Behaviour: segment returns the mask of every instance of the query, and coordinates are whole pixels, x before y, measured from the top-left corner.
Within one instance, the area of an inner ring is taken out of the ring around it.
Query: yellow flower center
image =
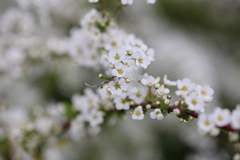
[[[137,94],[136,92],[136,97],[140,98],[141,96],[142,95],[138,92]]]
[[[120,56],[118,54],[114,57],[115,59],[116,60],[120,60]]]
[[[222,116],[218,116],[217,120],[218,118],[218,121],[222,121],[223,120]]]
[[[206,95],[206,91],[201,91],[202,96],[203,95]]]
[[[142,115],[141,114],[140,110],[139,112],[138,110],[135,114],[138,116]]]
[[[186,86],[182,87],[181,91],[182,90],[183,91],[187,91],[188,89]]]
[[[158,111],[154,113],[158,114],[157,115],[161,113],[162,112]]]
[[[97,120],[95,119],[98,119],[98,117],[99,116],[95,115],[94,114],[93,119]]]
[[[160,91],[159,94],[162,95],[164,94],[164,91]]]
[[[205,125],[208,125],[206,126],[210,125],[210,121],[206,120],[205,123]]]
[[[119,74],[123,74],[124,71],[121,69],[117,69],[118,73]]]
[[[139,64],[140,63],[143,63],[143,59],[138,59]]]
[[[122,99],[121,103],[124,104],[127,102],[126,99]]]
[[[116,48],[117,44],[116,42],[112,42],[111,44],[114,48],[115,46]]]
[[[122,86],[118,83],[115,83],[114,87],[117,89],[120,89],[121,87]]]
[[[194,105],[198,104],[196,103],[198,102],[194,99],[190,102]]]

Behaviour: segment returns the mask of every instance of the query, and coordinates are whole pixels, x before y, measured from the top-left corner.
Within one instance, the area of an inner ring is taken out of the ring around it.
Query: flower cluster
[[[45,43],[45,38],[31,36],[35,31],[36,25],[34,17],[27,12],[13,9],[6,12],[1,18],[1,24],[0,31],[8,36],[12,37],[6,42],[2,42],[4,38],[0,38],[0,71],[6,72],[10,71],[17,75],[21,72],[23,66],[32,63],[39,60],[56,58],[57,60],[61,57],[67,56],[71,62],[73,61],[82,66],[92,68],[96,70],[104,69],[106,76],[99,74],[99,78],[105,81],[97,86],[86,85],[93,87],[98,87],[96,92],[89,89],[84,89],[84,96],[77,93],[72,96],[71,103],[63,103],[44,107],[34,107],[30,112],[23,108],[0,110],[0,142],[6,144],[10,143],[15,153],[19,153],[40,159],[44,159],[46,156],[43,150],[49,147],[63,139],[69,141],[78,141],[86,134],[95,135],[100,132],[102,126],[108,119],[116,116],[121,118],[129,111],[133,120],[143,120],[147,114],[153,119],[161,120],[169,114],[177,116],[181,122],[188,121],[198,118],[198,127],[201,132],[206,134],[217,135],[221,129],[229,132],[230,140],[234,142],[239,142],[240,116],[240,106],[231,112],[227,109],[216,108],[212,114],[204,114],[206,104],[212,101],[214,90],[208,85],[198,85],[187,78],[171,81],[164,75],[162,83],[160,77],[154,77],[146,73],[140,76],[137,71],[147,68],[154,59],[155,54],[153,49],[148,47],[141,39],[118,28],[112,16],[108,13],[104,11],[99,12],[95,9],[91,10],[79,21],[81,28],[75,28],[71,29],[70,38],[50,36]],[[18,0],[16,1],[26,7],[34,4],[41,6],[47,3],[47,1],[40,2],[30,1]],[[177,101],[171,101],[170,89],[169,86],[175,86],[175,93],[178,97]],[[121,0],[120,7],[133,4],[133,0]],[[147,0],[147,3],[153,4],[157,0]],[[103,0],[89,0],[89,2],[103,2]]]
[[[177,86],[178,90],[175,92],[177,96],[181,96],[185,101],[185,102],[188,106],[188,109],[193,110],[191,111],[202,112],[202,114],[205,110],[204,108],[206,104],[212,101],[212,96],[214,92],[212,88],[208,85],[206,85],[200,86],[202,85],[197,85],[187,78],[181,79],[183,80],[178,80],[175,82],[170,81],[165,78],[166,82],[166,85],[175,86]]]
[[[135,70],[139,67],[147,68],[150,62],[154,60],[154,50],[147,47],[141,40],[136,38],[133,34],[128,34],[124,31],[119,29],[111,18],[107,14],[103,15],[93,8],[89,13],[86,14],[80,22],[81,28],[79,29],[73,29],[71,32],[70,42],[69,53],[76,61],[80,65],[97,69],[102,66],[106,71],[108,75],[113,74],[114,76],[121,77],[125,76],[127,72],[131,72],[134,68]],[[107,70],[111,64],[112,71]]]
[[[236,109],[232,111],[232,113],[227,109],[223,109],[219,107],[216,107],[212,114],[200,114],[198,120],[198,127],[201,132],[205,134],[208,133],[211,135],[215,136],[219,134],[219,128],[221,128],[228,127],[232,129],[233,133],[240,129],[240,107],[238,104],[236,108]],[[237,133],[237,138],[232,138],[235,139],[230,141],[237,141],[238,139],[238,135]]]

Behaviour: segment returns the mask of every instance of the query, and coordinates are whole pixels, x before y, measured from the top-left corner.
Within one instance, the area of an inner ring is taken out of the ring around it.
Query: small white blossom
[[[87,0],[91,3],[95,3],[99,1],[100,0]]]
[[[200,95],[204,97],[206,103],[210,102],[212,100],[212,96],[214,92],[214,90],[208,85],[202,85],[204,86],[197,85],[196,88],[196,92]]]
[[[149,4],[153,4],[157,1],[155,0],[147,0],[147,3]]]
[[[148,86],[152,86],[158,83],[159,81],[160,80],[156,78],[156,79],[152,76],[146,76],[148,77],[144,77],[141,81],[142,84]]]
[[[202,131],[206,133],[210,132],[214,127],[214,124],[211,118],[212,117],[206,114],[200,114],[198,118],[198,123],[197,121],[198,128]]]
[[[150,117],[153,119],[154,119],[158,118],[156,119],[161,120],[164,118],[163,114],[162,114],[160,109],[155,109],[154,111],[150,113]]]
[[[128,101],[124,98],[119,97],[115,97],[114,99],[115,105],[116,103],[116,108],[119,110],[123,110],[121,109],[125,110],[128,110],[130,107],[130,105]]]
[[[78,115],[71,123],[69,131],[70,136],[72,139],[77,141],[81,139],[85,134],[84,127],[85,117],[82,115]]]
[[[121,0],[121,3],[124,5],[130,4],[129,5],[133,4],[133,0]]]
[[[90,126],[95,127],[93,126],[98,126],[99,124],[103,123],[103,112],[101,111],[95,110],[97,109],[94,109],[90,110],[90,111],[86,118],[87,120],[90,124]]]
[[[191,93],[191,94],[186,97],[185,101],[188,106],[188,110],[189,109],[193,111],[199,112],[203,112],[205,111],[204,107],[205,105],[204,101],[204,97],[203,96],[199,96],[194,92]]]
[[[175,92],[178,96],[183,94],[187,94],[194,90],[195,86],[195,84],[191,82],[188,78],[184,78],[183,80],[178,80],[177,82],[177,86],[179,90],[178,90]]]
[[[145,53],[147,57],[150,61],[154,61],[154,56],[155,52],[154,49],[150,48],[145,52]]]
[[[219,127],[221,127],[225,126],[229,124],[231,120],[230,111],[227,109],[223,109],[219,107],[215,108],[215,109],[212,115],[212,119],[215,125]]]
[[[46,135],[50,134],[50,132],[53,126],[53,120],[49,118],[45,117],[41,117],[43,118],[38,118],[36,121],[36,130],[41,133],[41,134]]]
[[[120,62],[119,62],[114,66],[116,67],[112,70],[112,74],[115,76],[120,77],[124,77],[125,76],[128,69],[129,68],[125,65],[124,65]]]
[[[113,48],[115,49],[111,49],[109,52],[108,61],[112,63],[112,64],[116,64],[116,63],[121,61],[125,59],[126,54],[126,50],[123,48]]]
[[[210,130],[209,134],[212,136],[218,136],[220,132],[220,129],[215,127],[214,127]]]
[[[159,96],[163,96],[169,93],[171,91],[169,89],[164,87],[165,86],[161,86],[160,88],[156,90],[157,95]]]
[[[128,85],[127,84],[123,78],[122,77],[119,81],[115,80],[116,81],[112,81],[107,85],[111,88],[110,91],[113,95],[120,95],[122,92],[127,90],[128,89]]]
[[[236,109],[232,111],[231,122],[232,127],[236,129],[240,129],[240,109]]]
[[[177,82],[175,81],[169,81],[171,80],[167,79],[167,75],[164,75],[164,76],[163,80],[165,85],[172,86],[176,86],[177,84]]]
[[[141,106],[140,106],[136,108],[135,109],[132,115],[132,118],[136,120],[140,120],[144,119],[145,114],[144,116],[143,111]]]
[[[147,93],[146,92],[143,88],[138,88],[134,87],[133,89],[132,87],[131,93],[129,97],[135,102],[139,104],[143,102]]]

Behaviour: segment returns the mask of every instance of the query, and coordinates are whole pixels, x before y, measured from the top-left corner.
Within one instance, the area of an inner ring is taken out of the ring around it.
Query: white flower
[[[97,126],[102,123],[103,123],[103,112],[101,111],[95,110],[97,109],[92,109],[92,111],[91,109],[89,113],[86,117],[86,119],[90,124],[90,126],[95,127],[93,126]]]
[[[189,109],[193,111],[200,112],[204,112],[205,108],[204,110],[205,103],[204,102],[204,97],[200,96],[199,96],[194,92],[191,93],[191,94],[186,97],[185,101],[188,106],[188,110]]]
[[[120,110],[124,109],[122,110],[128,110],[130,107],[130,105],[128,101],[124,98],[119,97],[115,97],[114,100],[114,101],[116,105],[116,109]]]
[[[147,0],[147,4],[154,4],[156,1],[157,0]]]
[[[143,111],[141,106],[140,106],[136,108],[135,109],[132,115],[132,118],[136,120],[140,120],[144,119],[145,114],[144,116]]]
[[[215,125],[219,127],[222,127],[228,125],[230,122],[231,121],[230,112],[228,109],[223,109],[219,107],[215,108],[215,109],[212,115],[212,119]]]
[[[141,66],[146,69],[149,64],[150,64],[150,60],[148,59],[146,55],[142,49],[138,48],[134,47],[136,48],[133,48],[133,52],[134,54],[133,56],[136,60],[136,64],[137,66]]]
[[[154,119],[158,118],[156,119],[161,120],[164,118],[163,114],[162,114],[160,109],[155,109],[154,111],[150,113],[150,117],[153,119]]]
[[[142,84],[148,86],[146,85],[151,86],[152,86],[158,83],[159,81],[160,80],[156,78],[156,79],[152,76],[146,76],[148,77],[144,77],[141,81]]]
[[[113,48],[115,49],[111,49],[109,52],[108,61],[112,63],[112,64],[116,64],[116,63],[121,61],[125,59],[126,54],[126,50],[123,48]]]
[[[116,81],[112,81],[107,85],[111,88],[110,91],[113,95],[121,95],[122,92],[127,90],[128,88],[127,84],[123,78],[122,77],[119,81],[115,80]]]
[[[210,116],[206,114],[200,114],[198,118],[198,123],[197,121],[198,128],[202,131],[206,133],[211,131],[213,129],[214,125],[212,121],[211,116]]]
[[[95,3],[99,1],[100,0],[87,0],[91,3]]]
[[[214,92],[214,90],[208,85],[202,85],[204,86],[197,85],[196,87],[196,91],[199,95],[204,96],[205,100],[206,103],[210,102],[212,100],[212,96]]]
[[[125,65],[124,65],[120,62],[119,62],[114,66],[116,67],[112,70],[112,74],[115,76],[120,77],[124,77],[125,76],[128,69],[129,68]]]
[[[36,130],[40,133],[44,135],[50,134],[50,132],[53,126],[53,120],[49,118],[45,117],[40,117],[42,118],[38,118],[36,121],[36,125],[35,123],[36,127]]]
[[[121,0],[121,3],[124,5],[130,4],[129,5],[133,4],[133,0]]]
[[[215,136],[219,135],[220,131],[220,129],[216,127],[213,127],[209,133],[211,136]]]
[[[138,88],[134,87],[133,89],[132,87],[131,94],[129,96],[134,102],[139,104],[143,102],[147,93],[146,92],[143,88]]]
[[[229,134],[229,141],[231,142],[235,142],[239,140],[239,134],[236,132],[231,132],[227,133]]]
[[[178,89],[175,93],[179,96],[180,95],[186,94],[185,95],[189,93],[194,90],[195,84],[191,82],[188,78],[184,78],[183,80],[178,80],[177,82],[177,86],[179,90]]]
[[[102,99],[110,98],[112,95],[113,94],[109,91],[107,91],[107,88],[110,86],[106,85],[104,87],[100,89],[99,87],[97,91],[98,95],[100,95]]]
[[[84,125],[85,119],[83,115],[78,115],[71,123],[69,131],[70,137],[74,140],[80,140],[85,134],[84,129]]]
[[[150,61],[154,61],[154,53],[155,55],[154,51],[155,53],[154,49],[150,48],[145,52],[145,53],[147,57]]]
[[[231,122],[232,127],[238,130],[239,128],[240,130],[240,109],[236,109],[232,111]]]
[[[169,93],[171,91],[169,89],[164,87],[165,86],[160,86],[160,88],[156,90],[156,92],[158,95],[159,96],[164,96],[164,95]]]
[[[177,84],[177,82],[175,81],[171,81],[167,79],[167,75],[165,73],[163,80],[165,85],[172,86],[176,86]]]
[[[127,72],[131,72],[134,68],[136,70],[140,67],[136,66],[136,65],[134,60],[132,59],[125,59],[121,62],[123,62],[123,64],[127,66],[126,70]]]
[[[147,4],[154,4],[156,1],[157,0],[147,0]]]

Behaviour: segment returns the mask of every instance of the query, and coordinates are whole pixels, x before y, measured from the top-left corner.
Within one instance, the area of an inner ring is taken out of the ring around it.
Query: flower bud
[[[130,56],[134,53],[131,51],[127,51],[127,55]]]
[[[171,99],[172,98],[171,95],[167,95],[167,99]]]
[[[137,47],[140,47],[140,44],[136,44]]]
[[[238,133],[233,132],[229,132],[229,137],[228,137],[230,142],[235,142],[239,140],[239,136]]]
[[[156,101],[156,104],[159,105],[160,103],[160,101]]]
[[[240,160],[240,153],[236,153],[233,157],[233,160]]]
[[[214,127],[215,128],[212,128],[209,134],[212,136],[216,136],[219,135],[220,131],[218,128]]]
[[[165,99],[164,101],[164,105],[165,103],[166,105],[170,104],[170,100],[169,99]]]
[[[182,94],[181,97],[183,99],[184,99],[188,96],[186,94]]]
[[[179,104],[184,104],[184,102],[185,101],[181,100],[180,99]]]
[[[146,106],[147,109],[150,109],[151,107],[150,103],[149,105],[148,103]]]
[[[194,117],[190,116],[189,115],[189,120],[192,121],[194,120]]]
[[[130,79],[128,78],[126,78],[125,81],[126,83],[130,83]]]
[[[179,118],[179,121],[182,122],[185,120],[183,118]]]
[[[174,104],[174,106],[178,106],[179,105],[179,101],[175,101]]]
[[[101,73],[97,76],[100,78],[103,78],[103,75]]]
[[[175,115],[179,115],[181,113],[179,109],[173,109],[173,114]]]
[[[154,87],[156,88],[154,89],[158,89],[160,86],[160,85],[158,82],[157,85],[156,83]]]
[[[110,67],[112,69],[116,68],[115,67],[115,66],[111,64]]]
[[[130,105],[134,105],[134,101],[130,101]]]

